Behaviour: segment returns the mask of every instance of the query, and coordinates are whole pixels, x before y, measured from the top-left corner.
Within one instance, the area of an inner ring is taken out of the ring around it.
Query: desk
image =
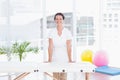
[[[32,72],[81,72],[85,73],[85,76],[86,80],[88,80],[89,76],[88,78],[89,73],[90,73],[94,72],[96,67],[92,64],[88,62],[74,63],[65,63],[67,64],[59,63],[40,63],[24,62],[0,62],[0,73],[9,73],[16,72],[14,73],[20,72],[24,74],[22,76],[22,74],[13,80],[18,80],[22,79],[19,77],[23,76],[23,77],[27,75]]]

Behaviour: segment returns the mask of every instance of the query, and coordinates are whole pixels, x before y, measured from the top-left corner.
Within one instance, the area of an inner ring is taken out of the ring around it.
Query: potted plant
[[[1,48],[0,46],[0,61],[8,61],[8,59],[6,55],[7,55],[8,48],[2,46]]]
[[[7,54],[7,50],[9,50],[5,47],[1,47],[0,50],[0,55]]]
[[[37,47],[32,47],[30,46],[30,42],[25,41],[21,43],[16,42],[12,45],[11,52],[14,54],[19,56],[19,59],[21,62],[24,57],[23,55],[27,53],[25,52],[29,52],[38,53],[39,52],[39,48]]]
[[[21,42],[16,42],[13,44],[12,45],[12,46],[8,48],[9,47],[1,47],[0,50],[0,54],[7,54],[8,50],[11,54],[12,52],[12,55],[16,55],[19,56],[19,60],[22,61],[22,60],[25,56],[23,55],[26,55],[27,51],[28,52],[38,53],[39,52],[39,48],[37,47],[32,47],[30,46],[30,42],[26,41],[23,42],[19,43]]]

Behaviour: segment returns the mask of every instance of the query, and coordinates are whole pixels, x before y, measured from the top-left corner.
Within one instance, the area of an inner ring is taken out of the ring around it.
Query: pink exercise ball
[[[104,66],[108,65],[108,57],[106,52],[104,51],[97,51],[95,55],[94,56],[93,60],[93,64],[97,66],[97,67]]]

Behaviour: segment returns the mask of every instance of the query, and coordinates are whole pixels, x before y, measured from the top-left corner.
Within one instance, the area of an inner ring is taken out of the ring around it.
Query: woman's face
[[[56,24],[59,25],[63,24],[63,17],[61,15],[57,15],[55,19]]]

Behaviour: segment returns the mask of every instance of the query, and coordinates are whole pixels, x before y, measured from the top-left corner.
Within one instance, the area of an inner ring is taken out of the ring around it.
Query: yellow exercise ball
[[[84,53],[81,54],[81,59],[82,61],[91,62],[92,63],[93,52],[90,50],[86,50],[82,52]]]

